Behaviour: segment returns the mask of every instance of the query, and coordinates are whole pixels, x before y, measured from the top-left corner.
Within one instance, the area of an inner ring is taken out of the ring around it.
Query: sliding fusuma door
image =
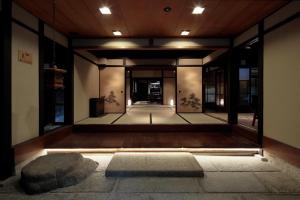
[[[105,97],[104,112],[107,113],[121,113],[125,112],[125,68],[123,67],[104,67],[100,69],[100,95],[101,97]]]
[[[202,112],[202,67],[177,67],[177,112],[187,112],[191,113],[192,112]]]

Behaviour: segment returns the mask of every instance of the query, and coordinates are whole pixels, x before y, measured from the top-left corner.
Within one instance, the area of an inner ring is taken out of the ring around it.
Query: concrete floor
[[[166,200],[170,199],[175,200],[192,200],[196,199],[215,200],[221,199],[238,200],[249,200],[253,199],[266,200],[295,200],[300,199],[300,177],[299,168],[294,168],[281,163],[275,158],[271,158],[267,161],[262,161],[259,156],[208,156],[193,154],[204,170],[205,174],[204,178],[163,178],[151,177],[146,178],[142,177],[124,178],[106,178],[104,174],[109,163],[112,158],[112,154],[84,154],[84,156],[98,161],[99,165],[94,174],[93,174],[83,182],[77,185],[65,188],[58,189],[41,195],[34,195],[32,196],[24,194],[18,185],[19,174],[4,182],[2,187],[0,187],[0,199],[18,200],[27,199],[41,199],[46,200],[59,199],[70,200],[68,199],[103,200],[133,200],[137,199],[146,200]]]

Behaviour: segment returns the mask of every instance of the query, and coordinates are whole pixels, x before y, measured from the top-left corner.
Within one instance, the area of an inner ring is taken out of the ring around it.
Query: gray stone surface
[[[61,188],[51,191],[53,193],[89,193],[93,192],[102,193],[108,193],[112,191],[115,184],[116,180],[115,178],[107,178],[103,173],[97,172],[95,172],[92,174],[87,178],[78,184],[72,186]]]
[[[98,167],[98,163],[92,160],[87,158],[83,158],[81,154],[75,153],[61,153],[59,154],[52,154],[40,157],[34,160],[24,167],[21,172],[21,184],[25,191],[31,194],[45,192],[58,188],[74,185],[85,179],[87,177]]]
[[[149,194],[143,193],[113,193],[113,195],[112,193],[108,199],[109,200],[151,200]]]
[[[6,180],[2,183],[3,185],[4,186],[0,187],[0,194],[3,193],[17,193],[23,190],[20,187],[19,183],[20,177],[18,176],[13,176]]]
[[[236,165],[247,159],[252,160],[254,157],[238,157],[230,158],[233,156],[209,156],[199,155],[195,156],[198,161],[206,172],[204,178],[171,177],[147,177],[115,178],[105,177],[105,170],[110,161],[112,154],[89,154],[87,157],[97,161],[101,163],[98,168],[99,171],[93,173],[79,184],[64,188],[60,188],[47,193],[32,195],[27,195],[20,187],[19,183],[20,175],[14,176],[3,182],[3,187],[0,187],[0,200],[77,200],[158,200],[255,200],[300,200],[299,183],[298,179],[294,177],[298,169],[291,173],[286,172],[294,169],[290,167],[285,171],[260,171],[267,170],[260,165],[251,165],[252,170],[243,172],[219,171],[219,169],[235,170],[249,170],[244,167],[236,167]],[[223,161],[230,161],[226,166],[218,166],[219,160]],[[267,162],[275,168],[283,164],[276,162],[277,163]]]
[[[213,160],[211,157],[213,156],[206,156],[198,155],[194,155],[195,158],[206,173],[207,170],[208,172],[211,171],[219,171],[217,167],[215,165],[214,167]]]
[[[181,178],[171,177],[160,177],[162,178],[156,177],[138,177],[136,178],[121,178],[118,183],[116,187],[116,191],[119,192],[155,192],[153,193],[162,192],[171,192],[169,193],[176,192],[202,192],[202,190],[197,179],[199,178],[187,178],[179,177]]]
[[[106,171],[106,176],[123,177],[146,176],[171,177],[203,177],[203,170],[199,164],[191,153],[115,153]]]
[[[209,159],[216,168],[220,171],[238,171],[245,172],[250,171],[248,172],[254,171],[252,172],[259,171],[281,171],[275,167],[268,162],[262,161],[260,158],[251,156],[211,156],[206,159]]]
[[[300,200],[300,195],[298,194],[293,195],[279,194],[242,194],[242,196],[243,200]]]
[[[35,195],[15,194],[8,194],[4,195],[0,194],[0,200],[104,200],[108,199],[109,195],[108,193],[42,193],[44,194]]]
[[[300,193],[300,183],[296,181],[290,177],[283,173],[279,172],[256,172],[255,174],[260,181],[270,190],[273,192],[288,193]]]
[[[208,192],[242,192],[240,193],[247,192],[257,192],[255,193],[264,192],[268,192],[264,185],[260,183],[254,174],[250,172],[206,172],[204,178],[202,179],[197,179],[199,180],[201,185],[207,193]]]
[[[199,193],[186,193],[168,194],[164,193],[160,194],[155,193],[157,194],[150,194],[150,199],[153,200],[243,200],[240,194],[229,194],[225,193],[219,194]]]

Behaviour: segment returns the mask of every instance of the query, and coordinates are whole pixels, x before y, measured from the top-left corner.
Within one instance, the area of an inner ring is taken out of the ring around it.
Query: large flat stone
[[[202,190],[197,180],[197,178],[187,178],[179,177],[181,178],[169,177],[136,177],[134,178],[121,178],[116,188],[116,191],[119,192],[135,193],[140,192],[152,192],[156,193],[159,192],[168,192],[172,193],[179,192],[202,192]]]
[[[300,193],[300,183],[293,179],[287,175],[283,173],[279,172],[256,172],[255,174],[260,181],[270,190],[273,192],[288,193]]]
[[[257,192],[255,193],[264,192],[268,192],[264,185],[260,183],[254,174],[250,172],[206,172],[204,178],[200,179],[197,180],[199,180],[201,185],[207,193],[208,192],[235,192],[233,193],[239,192],[243,193],[244,192]]]
[[[80,182],[90,175],[98,167],[98,163],[92,160],[87,158],[83,158],[81,154],[75,153],[64,153],[60,154],[53,154],[39,157],[31,162],[22,169],[21,174],[21,184],[25,191],[30,194],[46,192],[54,189],[69,186],[74,185]]]
[[[83,157],[79,154],[75,153],[65,154],[61,153],[63,154],[52,154],[44,156],[42,156],[34,160],[28,164],[24,167],[23,168],[21,172],[22,174],[22,178],[27,180],[30,181],[36,181],[48,179],[56,179],[57,176],[64,176],[71,171],[72,171],[83,161]]]
[[[115,153],[106,171],[106,176],[121,177],[149,176],[166,177],[203,177],[203,170],[192,154],[188,153],[183,153],[178,153]]]

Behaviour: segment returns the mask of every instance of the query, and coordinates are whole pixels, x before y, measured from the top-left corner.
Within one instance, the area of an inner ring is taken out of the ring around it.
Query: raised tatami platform
[[[88,118],[83,120],[76,123],[76,125],[96,125],[107,124],[138,125],[147,124],[147,125],[151,124],[158,125],[187,124],[225,124],[227,123],[214,117],[207,115],[203,113],[176,113],[174,107],[164,106],[159,105],[141,106],[140,105],[128,108],[126,113],[122,114],[121,113],[117,114],[106,114],[102,116],[95,118]]]

